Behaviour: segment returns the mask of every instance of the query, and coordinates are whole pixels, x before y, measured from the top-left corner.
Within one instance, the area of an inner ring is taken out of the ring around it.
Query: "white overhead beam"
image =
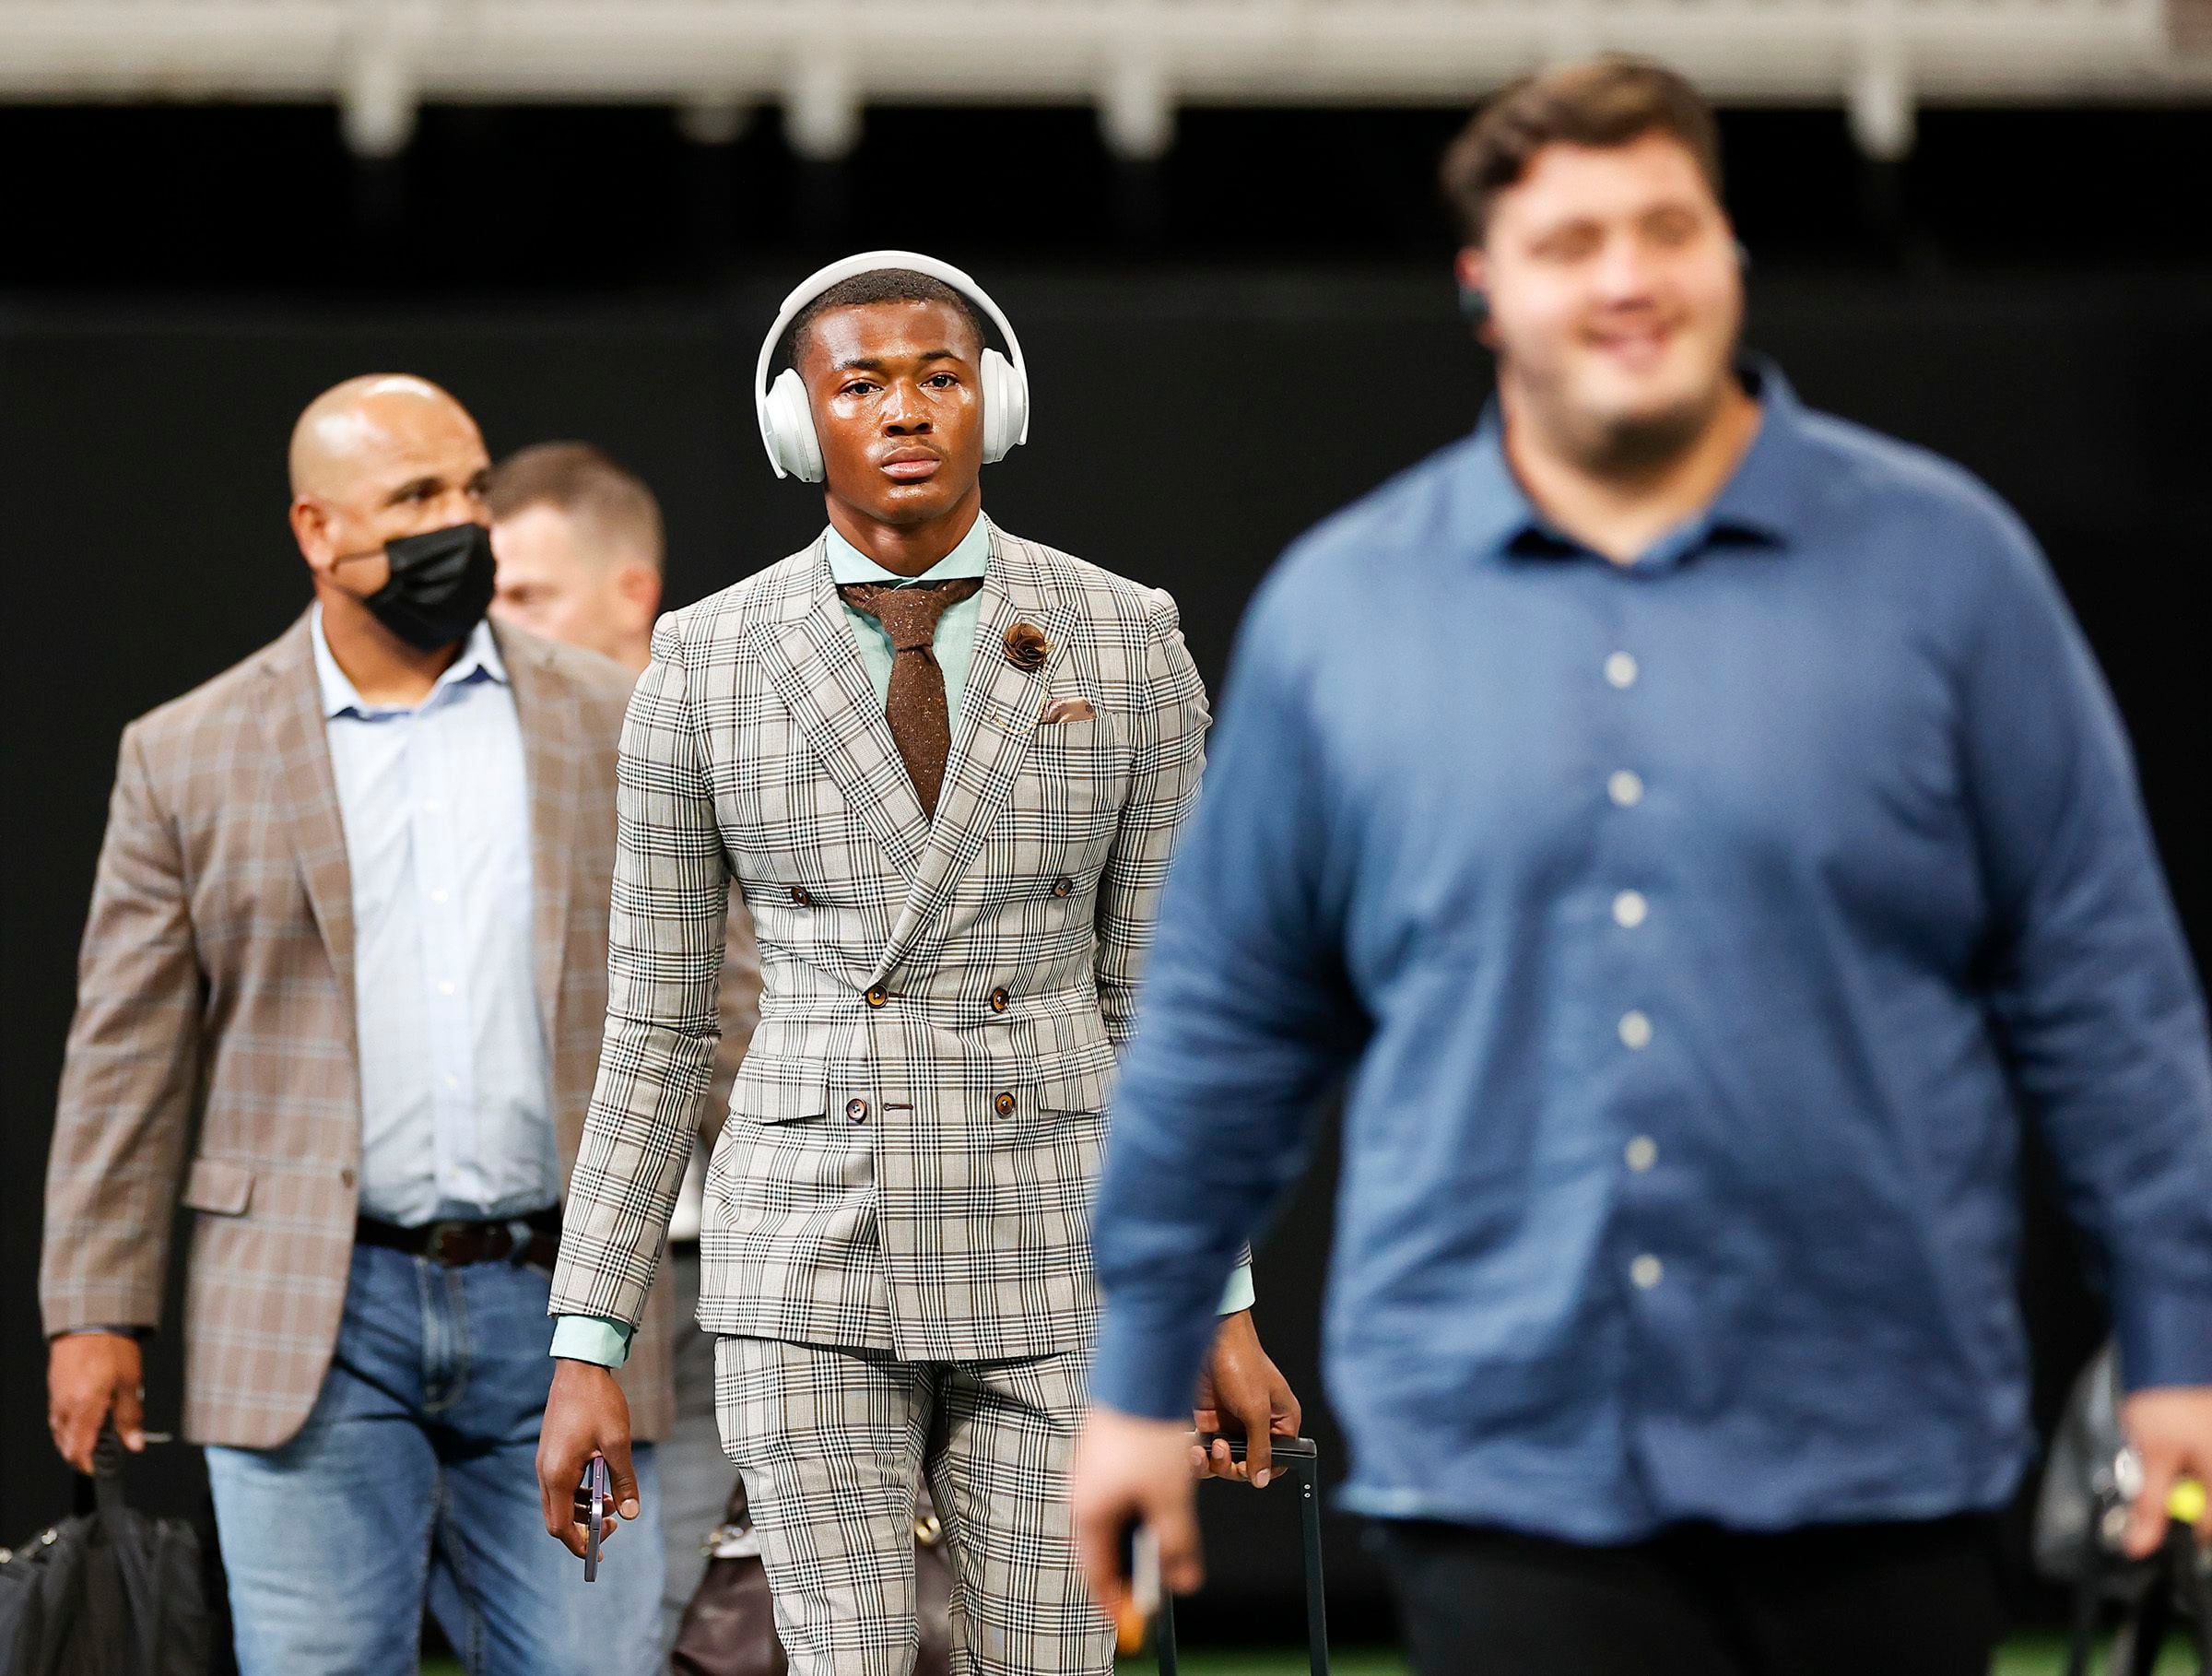
[[[1853,73],[1846,91],[1846,111],[1853,136],[1865,155],[1882,162],[1901,160],[1911,151],[1915,131],[1914,99],[1906,68],[1895,53],[1877,48]]]
[[[1099,91],[1099,112],[1102,133],[1115,156],[1133,161],[1153,161],[1165,155],[1173,138],[1175,112],[1167,80],[1154,53],[1125,49],[1115,55]]]
[[[1858,141],[1874,156],[1900,157],[1912,146],[1914,109],[1936,101],[2180,100],[2212,97],[2212,53],[2176,47],[2163,0],[0,0],[0,98],[81,100],[216,99],[330,100],[339,105],[348,143],[374,155],[404,144],[421,101],[665,103],[706,144],[740,131],[749,107],[780,102],[795,148],[814,158],[842,156],[871,101],[1088,103],[1117,153],[1156,157],[1171,143],[1177,105],[1231,103],[1467,103],[1510,75],[1605,47],[1646,53],[1677,65],[1716,100],[1844,106]]]

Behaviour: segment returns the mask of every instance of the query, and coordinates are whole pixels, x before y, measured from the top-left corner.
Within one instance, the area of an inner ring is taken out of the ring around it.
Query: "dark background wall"
[[[479,416],[495,454],[548,436],[590,437],[644,474],[667,508],[672,603],[697,598],[802,544],[820,524],[817,494],[769,476],[746,389],[760,332],[782,289],[824,254],[902,240],[975,267],[1017,320],[1035,369],[1035,442],[985,478],[998,520],[1177,594],[1200,668],[1218,680],[1241,605],[1273,556],[1300,528],[1472,423],[1489,372],[1454,317],[1427,171],[1454,113],[1199,115],[1167,166],[1134,174],[1107,161],[1079,120],[1042,113],[875,113],[862,154],[841,171],[795,164],[770,131],[713,153],[681,148],[639,112],[434,113],[407,159],[364,171],[335,150],[326,112],[0,111],[0,148],[54,161],[23,178],[27,236],[0,248],[0,580],[7,588],[0,900],[0,1423],[26,1528],[67,1503],[67,1477],[46,1447],[34,1285],[41,1175],[81,923],[120,726],[274,637],[307,599],[284,522],[283,440],[300,405],[324,385],[372,367],[420,372],[448,385]],[[1754,252],[1751,343],[1777,357],[1807,400],[1959,457],[2016,503],[2045,543],[2126,712],[2175,892],[2201,960],[2212,938],[2201,589],[2212,498],[2200,440],[2212,370],[2212,232],[2175,216],[2155,177],[2184,179],[2212,155],[2212,114],[1936,113],[1902,170],[1859,165],[1832,115],[1760,112],[1729,119],[1739,219]],[[1263,1328],[1313,1411],[1322,1407],[1313,1351],[1332,1175],[1324,1159],[1262,1253]],[[2026,1277],[2045,1412],[2101,1329],[2068,1237],[2038,1195]],[[1218,1604],[1249,1599],[1286,1610],[1296,1570],[1289,1506],[1212,1493]],[[1371,1576],[1347,1530],[1332,1561],[1347,1633],[1377,1623]],[[896,173],[919,136],[988,207]],[[177,1450],[145,1474],[155,1501],[189,1506],[197,1469]],[[157,1426],[177,1412],[173,1333],[155,1347],[150,1409]],[[2054,218],[2050,191],[2088,158],[2112,183]]]

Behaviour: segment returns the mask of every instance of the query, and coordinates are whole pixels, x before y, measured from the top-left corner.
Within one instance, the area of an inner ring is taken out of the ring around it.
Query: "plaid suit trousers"
[[[908,1363],[881,1353],[727,1336],[717,1340],[718,1419],[742,1474],[775,1605],[777,1630],[796,1676],[907,1676],[917,1649],[913,1528],[916,1484],[925,1477],[940,1515],[953,1576],[954,1670],[961,1676],[1104,1676],[1113,1669],[1113,1632],[1088,1597],[1075,1552],[1064,1481],[1083,1399],[1084,1355],[1075,1352],[995,1363]]]

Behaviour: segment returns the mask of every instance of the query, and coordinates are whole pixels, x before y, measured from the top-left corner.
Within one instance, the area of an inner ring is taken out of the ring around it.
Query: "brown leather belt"
[[[496,1221],[442,1220],[417,1226],[404,1226],[364,1216],[357,1220],[356,1243],[405,1252],[447,1268],[488,1262],[507,1261],[552,1270],[559,1254],[559,1221],[558,1210],[548,1210],[512,1219]]]

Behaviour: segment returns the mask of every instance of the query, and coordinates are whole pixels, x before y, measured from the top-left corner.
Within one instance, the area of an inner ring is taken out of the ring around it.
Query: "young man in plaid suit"
[[[83,1470],[103,1419],[141,1447],[140,1336],[159,1325],[174,1207],[191,1210],[183,1429],[206,1452],[244,1676],[400,1676],[418,1668],[426,1597],[472,1670],[493,1676],[567,1676],[654,1668],[660,1549],[595,1592],[540,1537],[527,1474],[547,1388],[543,1334],[562,1171],[579,1146],[603,1021],[616,744],[631,676],[609,660],[483,621],[494,585],[483,493],[490,465],[476,422],[447,392],[414,377],[371,374],[325,391],[302,414],[290,444],[291,522],[316,600],[274,644],[126,728],[85,943],[50,1164],[41,1283],[55,1445]],[[665,1286],[628,1373],[641,1438],[665,1435],[671,1409]],[[611,1621],[635,1630],[618,1662],[591,1640]]]
[[[1063,1481],[1097,1314],[1088,1233],[1116,1055],[1133,1031],[1135,984],[1171,847],[1198,785],[1207,708],[1168,596],[997,529],[982,515],[978,470],[1021,440],[1027,395],[1011,329],[966,277],[924,259],[880,252],[829,268],[792,294],[760,367],[790,322],[793,371],[761,396],[764,437],[779,470],[825,481],[830,528],[808,549],[662,622],[623,736],[607,1032],[554,1286],[558,1368],[538,1460],[547,1530],[581,1550],[571,1495],[591,1453],[606,1455],[624,1514],[637,1511],[623,1397],[610,1377],[654,1269],[714,1055],[714,986],[727,891],[741,889],[758,930],[766,991],[706,1187],[700,1325],[716,1334],[721,1430],[746,1480],[785,1647],[799,1676],[900,1676],[915,1656],[912,1522],[916,1480],[925,1476],[945,1522],[964,1668],[1015,1676],[1110,1670],[1113,1639],[1077,1571]],[[1225,1305],[1196,1419],[1209,1432],[1226,1416],[1257,1440],[1253,1477],[1264,1482],[1265,1437],[1296,1433],[1299,1406],[1256,1341],[1243,1277]],[[990,311],[1015,359],[987,349],[972,300]]]

